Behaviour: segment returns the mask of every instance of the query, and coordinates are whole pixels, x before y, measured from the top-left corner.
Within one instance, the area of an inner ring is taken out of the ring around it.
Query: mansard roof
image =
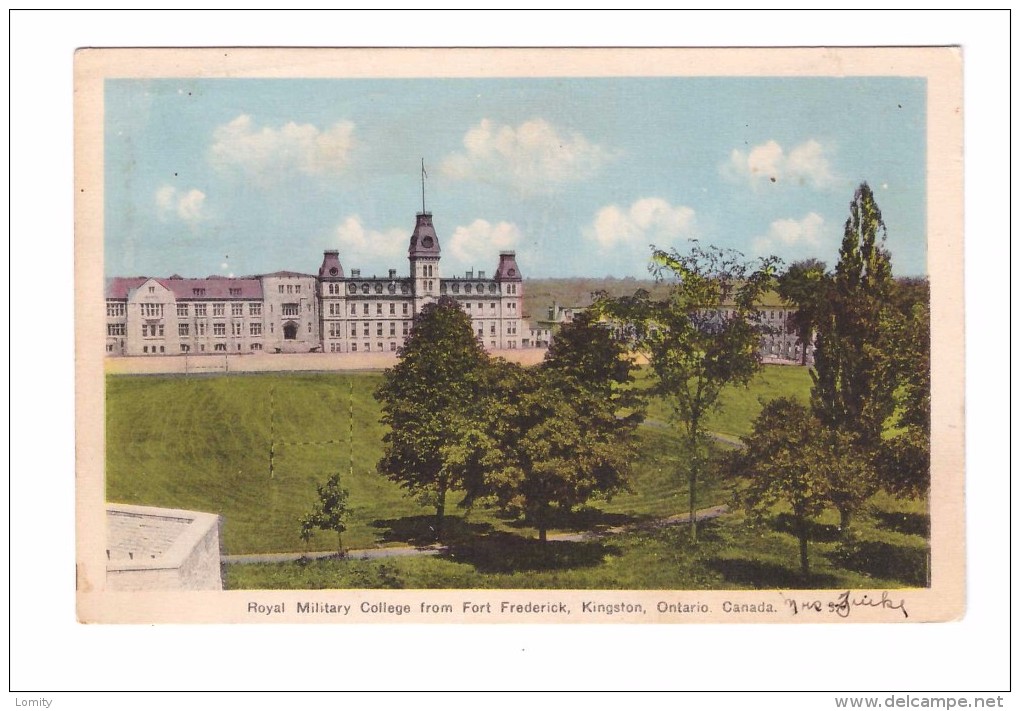
[[[440,247],[438,237],[433,226],[432,213],[428,212],[421,212],[416,214],[416,224],[410,239],[408,254],[409,258],[422,257],[433,257],[438,258],[440,254]]]
[[[139,276],[141,277],[116,277],[106,280],[106,299],[127,299],[130,292],[138,288],[151,279],[173,293],[176,299],[262,299],[263,293],[261,281],[256,278],[239,278],[217,277],[193,279],[189,278],[158,278]],[[230,289],[240,289],[240,293],[231,293]],[[195,290],[202,290],[202,295],[196,295]]]

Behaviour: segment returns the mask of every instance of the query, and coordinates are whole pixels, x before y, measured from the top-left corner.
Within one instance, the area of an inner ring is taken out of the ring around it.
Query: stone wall
[[[214,514],[182,510],[107,503],[107,589],[119,591],[172,590],[222,590],[220,562],[220,517]]]

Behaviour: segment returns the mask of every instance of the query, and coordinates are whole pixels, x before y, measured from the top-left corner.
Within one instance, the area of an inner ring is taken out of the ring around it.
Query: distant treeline
[[[524,279],[524,318],[531,322],[548,318],[548,309],[555,302],[563,307],[589,306],[592,292],[603,291],[613,297],[629,295],[640,289],[647,289],[654,298],[663,298],[668,294],[669,283],[658,283],[651,279],[621,278],[607,276],[603,277],[537,278]],[[894,280],[898,287],[893,297],[898,307],[906,311],[911,304],[928,301],[928,282],[926,278],[912,277],[901,277]]]

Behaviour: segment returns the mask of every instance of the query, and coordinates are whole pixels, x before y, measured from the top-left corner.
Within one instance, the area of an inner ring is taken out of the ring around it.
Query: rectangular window
[[[229,288],[229,294],[232,296],[240,296],[242,291],[241,288],[234,287],[230,287],[232,288]]]
[[[126,304],[121,302],[107,302],[107,317],[121,317],[126,315]]]
[[[142,317],[147,318],[163,318],[163,304],[142,303],[141,306]]]
[[[205,317],[207,314],[207,304],[195,304],[195,315],[198,317]]]
[[[185,323],[179,323],[178,328],[179,336],[184,337],[189,336],[189,324]]]
[[[365,322],[364,324],[363,331],[363,335],[367,337],[369,334],[369,322]]]
[[[184,318],[188,317],[189,313],[188,305],[179,303],[176,308],[177,312],[177,316],[180,318]]]
[[[206,295],[206,288],[192,288],[193,296],[200,297]]]
[[[382,342],[377,342],[377,350],[379,351],[383,351],[383,346]]]
[[[286,303],[282,305],[282,314],[285,316],[298,316],[300,312],[299,311],[299,304],[293,303]]]
[[[226,351],[226,344],[222,343],[218,343],[214,345],[214,349],[215,351],[219,351],[221,352]]]
[[[407,315],[408,313],[408,309],[409,305],[405,302],[402,306],[402,311],[403,315]]]
[[[260,343],[254,343],[249,347],[253,351],[261,351],[262,349],[262,344]]]
[[[293,293],[293,285],[287,285],[286,288],[287,293],[289,294]]]
[[[395,304],[390,302],[389,307],[389,314],[391,315],[395,315]]]
[[[285,291],[285,289],[283,285],[282,284],[278,287],[280,295],[281,293],[282,295]]]
[[[383,324],[384,323],[381,322],[377,323],[376,335],[378,336],[382,336],[383,334]]]
[[[366,343],[368,342],[364,343],[364,350],[367,352],[371,352],[371,350],[370,343]]]
[[[496,306],[496,304],[495,302],[491,302],[490,305],[490,310],[495,310]]]
[[[108,336],[122,336],[126,335],[126,324],[120,323],[115,323],[113,324],[108,324]]]
[[[408,336],[408,324],[405,320],[402,325],[402,332],[404,336]]]
[[[213,305],[212,314],[214,317],[221,316],[225,316],[225,304],[221,303],[214,303]]]
[[[205,322],[197,322],[196,325],[196,336],[204,336],[206,333],[206,326]]]
[[[494,323],[490,325],[490,335],[495,335],[496,333],[496,326]]]
[[[472,306],[473,305],[469,302],[465,302],[466,310],[471,310]]]
[[[378,315],[382,315],[383,311],[381,302],[376,305],[377,306],[376,313]]]
[[[295,285],[295,293],[301,293],[301,285]]]
[[[155,287],[153,286],[149,286],[148,289],[148,293],[153,294],[155,291]]]
[[[352,352],[356,352],[358,349],[358,347],[356,343],[352,343],[351,346],[351,350]]]
[[[356,338],[357,334],[357,325],[352,323],[351,328],[351,336]]]
[[[231,315],[234,317],[238,317],[243,316],[243,303],[231,303]]]
[[[226,336],[226,327],[224,323],[213,323],[213,336]]]
[[[249,326],[250,336],[262,336],[262,323],[250,323]]]
[[[389,327],[389,334],[391,337],[396,335],[396,324],[392,322],[390,322]]]
[[[351,305],[351,309],[350,311],[351,315],[356,315],[356,304],[352,303]]]
[[[363,307],[363,315],[368,315],[369,313],[369,304],[364,302]]]
[[[249,316],[262,316],[262,303],[249,303]]]
[[[390,351],[395,351],[396,349],[396,342],[390,342]]]
[[[232,326],[231,332],[233,336],[242,336],[242,322],[232,322],[231,326]]]

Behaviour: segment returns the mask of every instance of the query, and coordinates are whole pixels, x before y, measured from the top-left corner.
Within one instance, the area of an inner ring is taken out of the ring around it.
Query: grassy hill
[[[299,538],[299,519],[311,509],[318,485],[332,472],[340,472],[354,508],[343,540],[349,549],[431,542],[431,511],[374,470],[383,448],[378,405],[372,395],[382,376],[377,373],[278,373],[222,376],[107,376],[107,497],[110,501],[215,512],[223,516],[223,541],[227,554],[331,550],[336,539],[319,532],[308,545]],[[798,586],[796,541],[781,510],[764,526],[751,527],[739,511],[705,525],[698,548],[689,548],[684,530],[674,527],[627,533],[590,541],[551,541],[547,548],[538,547],[533,528],[488,509],[460,510],[455,496],[448,507],[449,550],[442,557],[229,566],[227,582],[231,588],[399,587],[475,587],[709,589]],[[880,493],[856,520],[854,547],[844,547],[836,532],[834,511],[821,516],[812,550],[813,586],[822,587],[925,585],[928,558],[927,501],[899,501]],[[583,531],[624,524],[640,524],[687,511],[685,449],[663,401],[650,402],[648,424],[640,429],[641,449],[632,469],[631,491],[560,517],[549,533]],[[806,400],[810,386],[808,372],[800,367],[768,366],[745,388],[728,388],[721,397],[723,407],[709,418],[709,429],[732,437],[746,434],[764,399],[790,394]],[[699,485],[699,508],[731,502],[734,482],[708,473]],[[273,475],[269,470],[271,433],[276,442]]]
[[[227,553],[327,550],[336,544],[330,536],[317,532],[308,547],[299,537],[298,520],[313,507],[317,485],[334,472],[340,472],[354,508],[344,545],[357,548],[428,540],[431,511],[374,469],[382,453],[383,426],[379,423],[380,410],[372,394],[382,375],[370,373],[346,374],[267,374],[208,377],[152,376],[108,376],[107,383],[107,497],[110,501],[215,512],[224,516],[223,536]],[[678,436],[667,428],[641,428],[642,454],[634,465],[634,491],[617,496],[610,502],[593,502],[593,508],[560,522],[555,530],[581,530],[593,524],[630,521],[685,512],[688,500],[677,474],[684,453]],[[494,511],[477,508],[466,514],[456,507],[456,495],[450,502],[451,530],[499,530],[527,536],[535,531]],[[706,506],[723,501],[727,494],[709,482],[700,498]],[[269,471],[270,427],[276,439],[273,476]],[[276,414],[270,424],[270,401]]]

